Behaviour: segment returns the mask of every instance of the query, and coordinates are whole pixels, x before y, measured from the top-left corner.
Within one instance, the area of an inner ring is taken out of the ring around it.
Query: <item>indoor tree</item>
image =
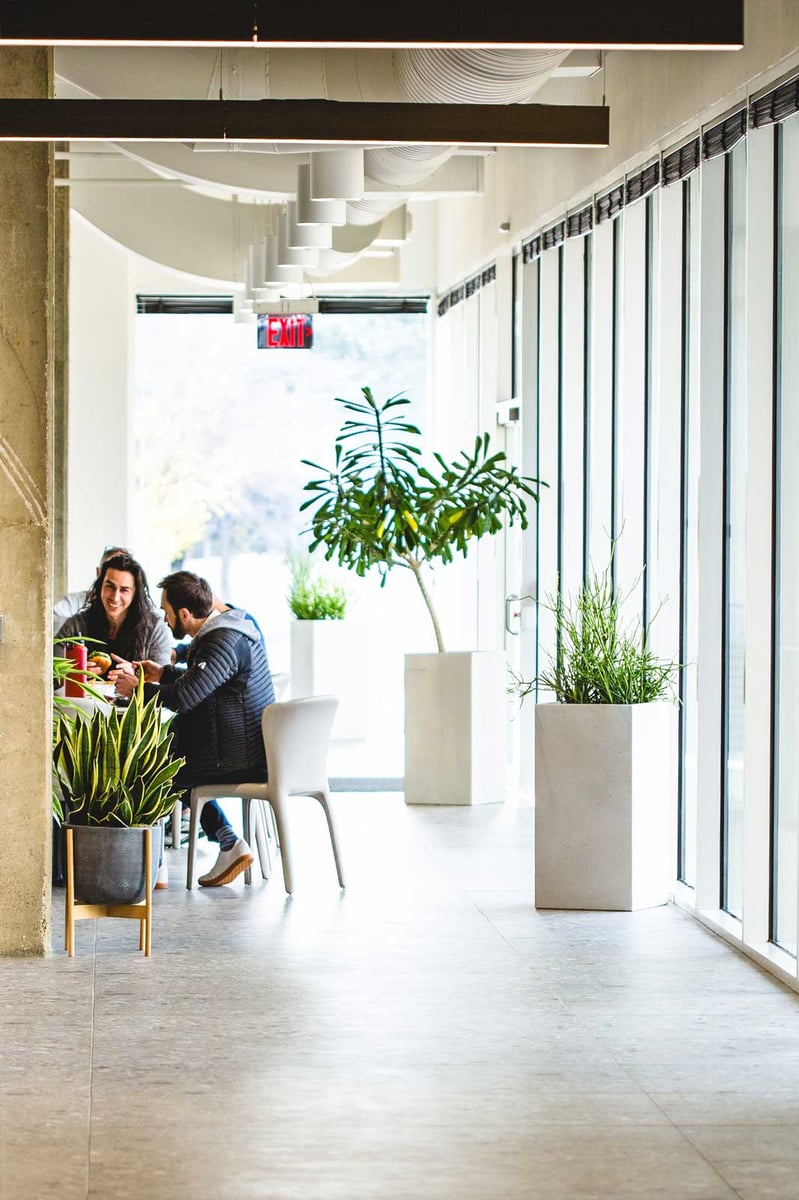
[[[472,452],[463,451],[449,464],[438,452],[432,455],[435,465],[428,467],[421,462],[420,429],[405,419],[401,410],[411,402],[400,393],[378,404],[369,387],[362,387],[364,402],[336,399],[353,416],[345,420],[335,440],[335,464],[332,470],[303,459],[304,464],[323,474],[304,485],[311,497],[302,504],[301,511],[311,509],[311,552],[322,544],[327,561],[336,556],[338,563],[362,576],[372,567],[378,567],[384,585],[388,571],[397,566],[412,570],[433,623],[438,651],[445,651],[440,624],[425,578],[425,569],[436,562],[449,563],[458,551],[466,556],[470,540],[501,531],[504,519],[527,528],[527,500],[537,501],[539,480],[519,474],[501,451],[491,452],[488,432],[476,438]]]

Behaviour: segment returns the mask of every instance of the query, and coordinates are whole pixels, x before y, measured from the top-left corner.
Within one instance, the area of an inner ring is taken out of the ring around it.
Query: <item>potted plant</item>
[[[302,460],[320,474],[305,485],[311,497],[300,507],[311,510],[311,551],[324,545],[325,557],[361,575],[376,567],[385,583],[388,572],[398,567],[412,572],[432,622],[438,654],[406,656],[405,687],[405,798],[407,803],[468,804],[504,799],[505,739],[503,695],[504,657],[500,652],[446,653],[440,621],[425,576],[432,566],[451,562],[457,552],[465,556],[477,538],[499,532],[506,522],[527,527],[527,501],[538,499],[537,482],[507,465],[504,453],[491,451],[488,433],[476,438],[472,451],[464,451],[449,463],[437,452],[429,466],[421,462],[420,429],[405,419],[403,410],[410,400],[399,394],[379,404],[368,387],[362,388],[363,402],[338,400],[349,414],[336,437],[333,469]]]
[[[363,631],[360,625],[347,617],[349,598],[346,589],[317,571],[311,556],[304,547],[299,551],[288,548],[285,557],[290,573],[288,604],[294,618],[290,626],[290,658],[291,694],[293,698],[333,693],[340,697],[332,737],[342,739],[359,739],[365,736],[367,717],[366,686],[365,673],[360,666]]]
[[[184,759],[171,756],[172,732],[156,696],[145,702],[143,676],[127,708],[100,707],[91,715],[56,709],[54,720],[53,759],[53,813],[59,824],[67,824],[74,832],[75,897],[84,905],[135,904],[144,897],[145,870],[143,828],[152,827],[152,877],[154,881],[161,852],[161,820],[172,812],[178,797],[171,784]]]
[[[571,597],[548,598],[547,606],[554,614],[556,652],[538,679],[526,681],[516,676],[510,689],[523,700],[538,688],[554,695],[554,702],[535,704],[535,903],[538,908],[630,910],[667,903],[674,872],[673,814],[675,809],[675,683],[680,664],[657,657],[649,647],[649,627],[623,624],[624,601],[607,570],[593,577]]]

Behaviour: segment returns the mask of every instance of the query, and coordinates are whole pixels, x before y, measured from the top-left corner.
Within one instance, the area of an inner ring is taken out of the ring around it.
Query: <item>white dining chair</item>
[[[183,799],[177,801],[169,819],[171,832],[172,848],[180,848],[182,841],[182,833]],[[275,700],[279,701],[288,689],[290,681],[290,673],[272,673],[272,680]],[[240,796],[239,792],[230,793],[226,792],[222,794],[208,795],[205,799],[229,798],[231,795],[235,797]],[[269,852],[267,847],[266,852],[268,868],[269,867],[268,858]],[[246,873],[245,878],[246,883],[250,881]],[[249,840],[245,832],[245,840]],[[262,858],[262,871],[263,869],[263,856]]]
[[[270,806],[275,820],[286,893],[291,894],[294,889],[291,839],[288,812],[292,796],[307,796],[317,799],[325,812],[339,885],[345,886],[333,815],[331,809],[327,762],[330,737],[339,702],[338,697],[329,695],[301,698],[272,704],[263,711],[262,724],[269,780],[263,787],[262,802]]]
[[[329,741],[338,704],[336,696],[321,696],[274,703],[266,707],[262,716],[262,726],[269,777],[268,783],[254,783],[203,785],[192,790],[190,797],[191,814],[187,871],[187,889],[193,886],[194,863],[200,810],[209,799],[241,798],[246,841],[252,826],[256,838],[264,879],[271,866],[266,835],[268,805],[275,824],[286,892],[291,894],[294,888],[291,838],[288,812],[291,797],[303,795],[317,799],[325,812],[339,885],[345,887],[331,806],[327,764]],[[252,803],[258,801],[260,810],[252,821]],[[245,882],[250,883],[249,870],[245,875]]]
[[[265,785],[259,782],[246,783],[220,783],[199,785],[191,790],[189,797],[190,821],[188,846],[186,887],[190,890],[193,886],[194,868],[201,810],[210,800],[240,799],[242,804],[243,839],[251,846],[254,835],[257,848],[262,878],[268,879],[271,872],[271,860],[259,802],[263,799]],[[244,871],[244,884],[251,884],[251,867]]]

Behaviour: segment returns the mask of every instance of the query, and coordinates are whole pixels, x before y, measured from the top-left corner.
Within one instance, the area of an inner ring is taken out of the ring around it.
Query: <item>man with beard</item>
[[[178,665],[162,666],[148,659],[132,665],[143,670],[146,683],[159,685],[163,705],[176,712],[174,751],[187,759],[174,781],[175,787],[189,789],[203,784],[266,781],[267,774],[261,723],[262,710],[275,699],[264,643],[252,622],[240,608],[219,611],[213,608],[213,594],[207,581],[188,571],[178,571],[161,579],[161,609],[175,639],[191,636],[185,667]],[[236,835],[217,801],[205,803],[199,819],[208,839],[219,843],[220,851],[216,863],[198,882],[203,886],[219,886],[231,882],[254,861],[248,844]],[[123,667],[108,678],[116,678],[117,691],[131,695],[138,676]]]

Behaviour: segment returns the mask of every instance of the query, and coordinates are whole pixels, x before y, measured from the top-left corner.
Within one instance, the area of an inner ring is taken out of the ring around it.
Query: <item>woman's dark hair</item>
[[[87,635],[106,641],[109,635],[109,624],[102,602],[102,588],[108,570],[126,571],[133,576],[135,587],[134,596],[124,618],[125,643],[128,647],[127,657],[138,660],[146,656],[148,639],[157,612],[150,597],[146,575],[140,564],[127,553],[119,553],[107,560],[103,565],[88,594],[85,610],[88,614]]]
[[[191,572],[179,571],[168,575],[159,581],[158,587],[162,588],[169,604],[175,612],[184,607],[196,618],[206,618],[213,608],[213,594],[210,586],[205,579]]]

